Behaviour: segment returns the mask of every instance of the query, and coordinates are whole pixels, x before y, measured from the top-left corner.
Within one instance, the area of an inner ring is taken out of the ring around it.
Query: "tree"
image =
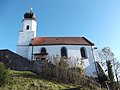
[[[101,59],[101,63],[104,67],[104,63],[105,65],[107,61],[111,61],[111,60],[115,59],[115,57],[113,53],[109,47],[105,47],[100,51],[100,55],[99,53]]]
[[[114,82],[114,75],[112,70],[112,66],[111,61],[107,61],[106,64],[107,62],[108,74],[109,78],[111,82]]]
[[[109,47],[106,47],[102,49],[100,53],[101,62],[102,66],[106,69],[107,72],[108,70],[108,76],[111,82],[115,81],[114,80],[113,67],[112,68],[113,62],[113,61],[115,58],[114,54],[113,53]]]

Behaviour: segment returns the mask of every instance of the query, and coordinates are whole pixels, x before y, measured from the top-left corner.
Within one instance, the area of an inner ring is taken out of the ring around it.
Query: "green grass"
[[[37,75],[33,74],[32,72],[26,71],[16,71],[10,70],[10,74],[11,80],[10,79],[9,83],[4,86],[0,87],[0,90],[59,90],[71,88],[74,88],[74,86],[67,85],[63,84],[60,84],[56,82],[48,80],[42,79]]]

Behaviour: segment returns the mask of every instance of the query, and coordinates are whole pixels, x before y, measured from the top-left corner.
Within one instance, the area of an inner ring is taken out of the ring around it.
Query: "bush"
[[[0,86],[1,86],[8,82],[9,80],[8,81],[9,77],[8,79],[9,74],[9,70],[7,69],[6,68],[4,64],[0,62]]]
[[[107,75],[103,73],[99,74],[98,77],[99,83],[102,83],[106,81],[109,81],[109,79]]]
[[[68,66],[69,66],[67,62],[66,62],[64,57],[62,57],[59,63],[59,66],[63,68],[68,68]]]
[[[74,67],[67,69],[71,71],[71,72],[75,72],[81,75],[85,75],[84,72],[83,68],[77,67]]]
[[[64,83],[76,85],[80,85],[85,86],[91,84],[95,85],[96,87],[100,87],[99,86],[96,82],[91,79],[90,79],[86,76],[83,75],[79,73],[78,74],[79,70],[78,72],[71,70],[69,70],[63,67],[52,65],[54,64],[47,63],[49,64],[44,65],[42,69],[43,69],[42,73],[38,73],[41,75],[45,78],[49,79],[62,83]]]

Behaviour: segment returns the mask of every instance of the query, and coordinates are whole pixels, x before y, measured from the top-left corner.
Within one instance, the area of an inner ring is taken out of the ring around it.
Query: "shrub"
[[[49,63],[43,66],[42,74],[41,72],[40,75],[41,75],[45,78],[54,80],[61,83],[64,83],[76,85],[83,85],[84,86],[92,83],[93,84],[96,86],[100,86],[98,84],[91,79],[90,79],[87,77],[79,73],[72,70],[70,70],[60,66],[56,66],[52,64]]]
[[[85,75],[84,72],[83,68],[77,67],[74,67],[67,69],[71,71],[71,72],[75,72],[81,75]]]
[[[106,81],[109,81],[109,79],[107,75],[103,73],[99,74],[98,77],[99,83],[102,83]]]
[[[9,74],[9,70],[7,69],[6,68],[4,64],[0,62],[0,86],[5,85],[3,84],[7,83],[9,78],[8,79]]]
[[[65,61],[65,57],[62,57],[59,63],[59,66],[63,68],[66,68],[70,65]]]

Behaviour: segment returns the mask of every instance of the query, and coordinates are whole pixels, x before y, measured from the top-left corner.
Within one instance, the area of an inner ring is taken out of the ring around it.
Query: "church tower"
[[[23,26],[21,30],[19,32],[18,42],[17,47],[17,52],[16,50],[17,54],[18,54],[26,58],[28,58],[29,49],[29,45],[31,40],[32,39],[36,37],[36,29],[37,25],[35,13],[32,12],[32,8],[31,7],[30,12],[26,12],[24,15],[24,19],[22,21]]]

